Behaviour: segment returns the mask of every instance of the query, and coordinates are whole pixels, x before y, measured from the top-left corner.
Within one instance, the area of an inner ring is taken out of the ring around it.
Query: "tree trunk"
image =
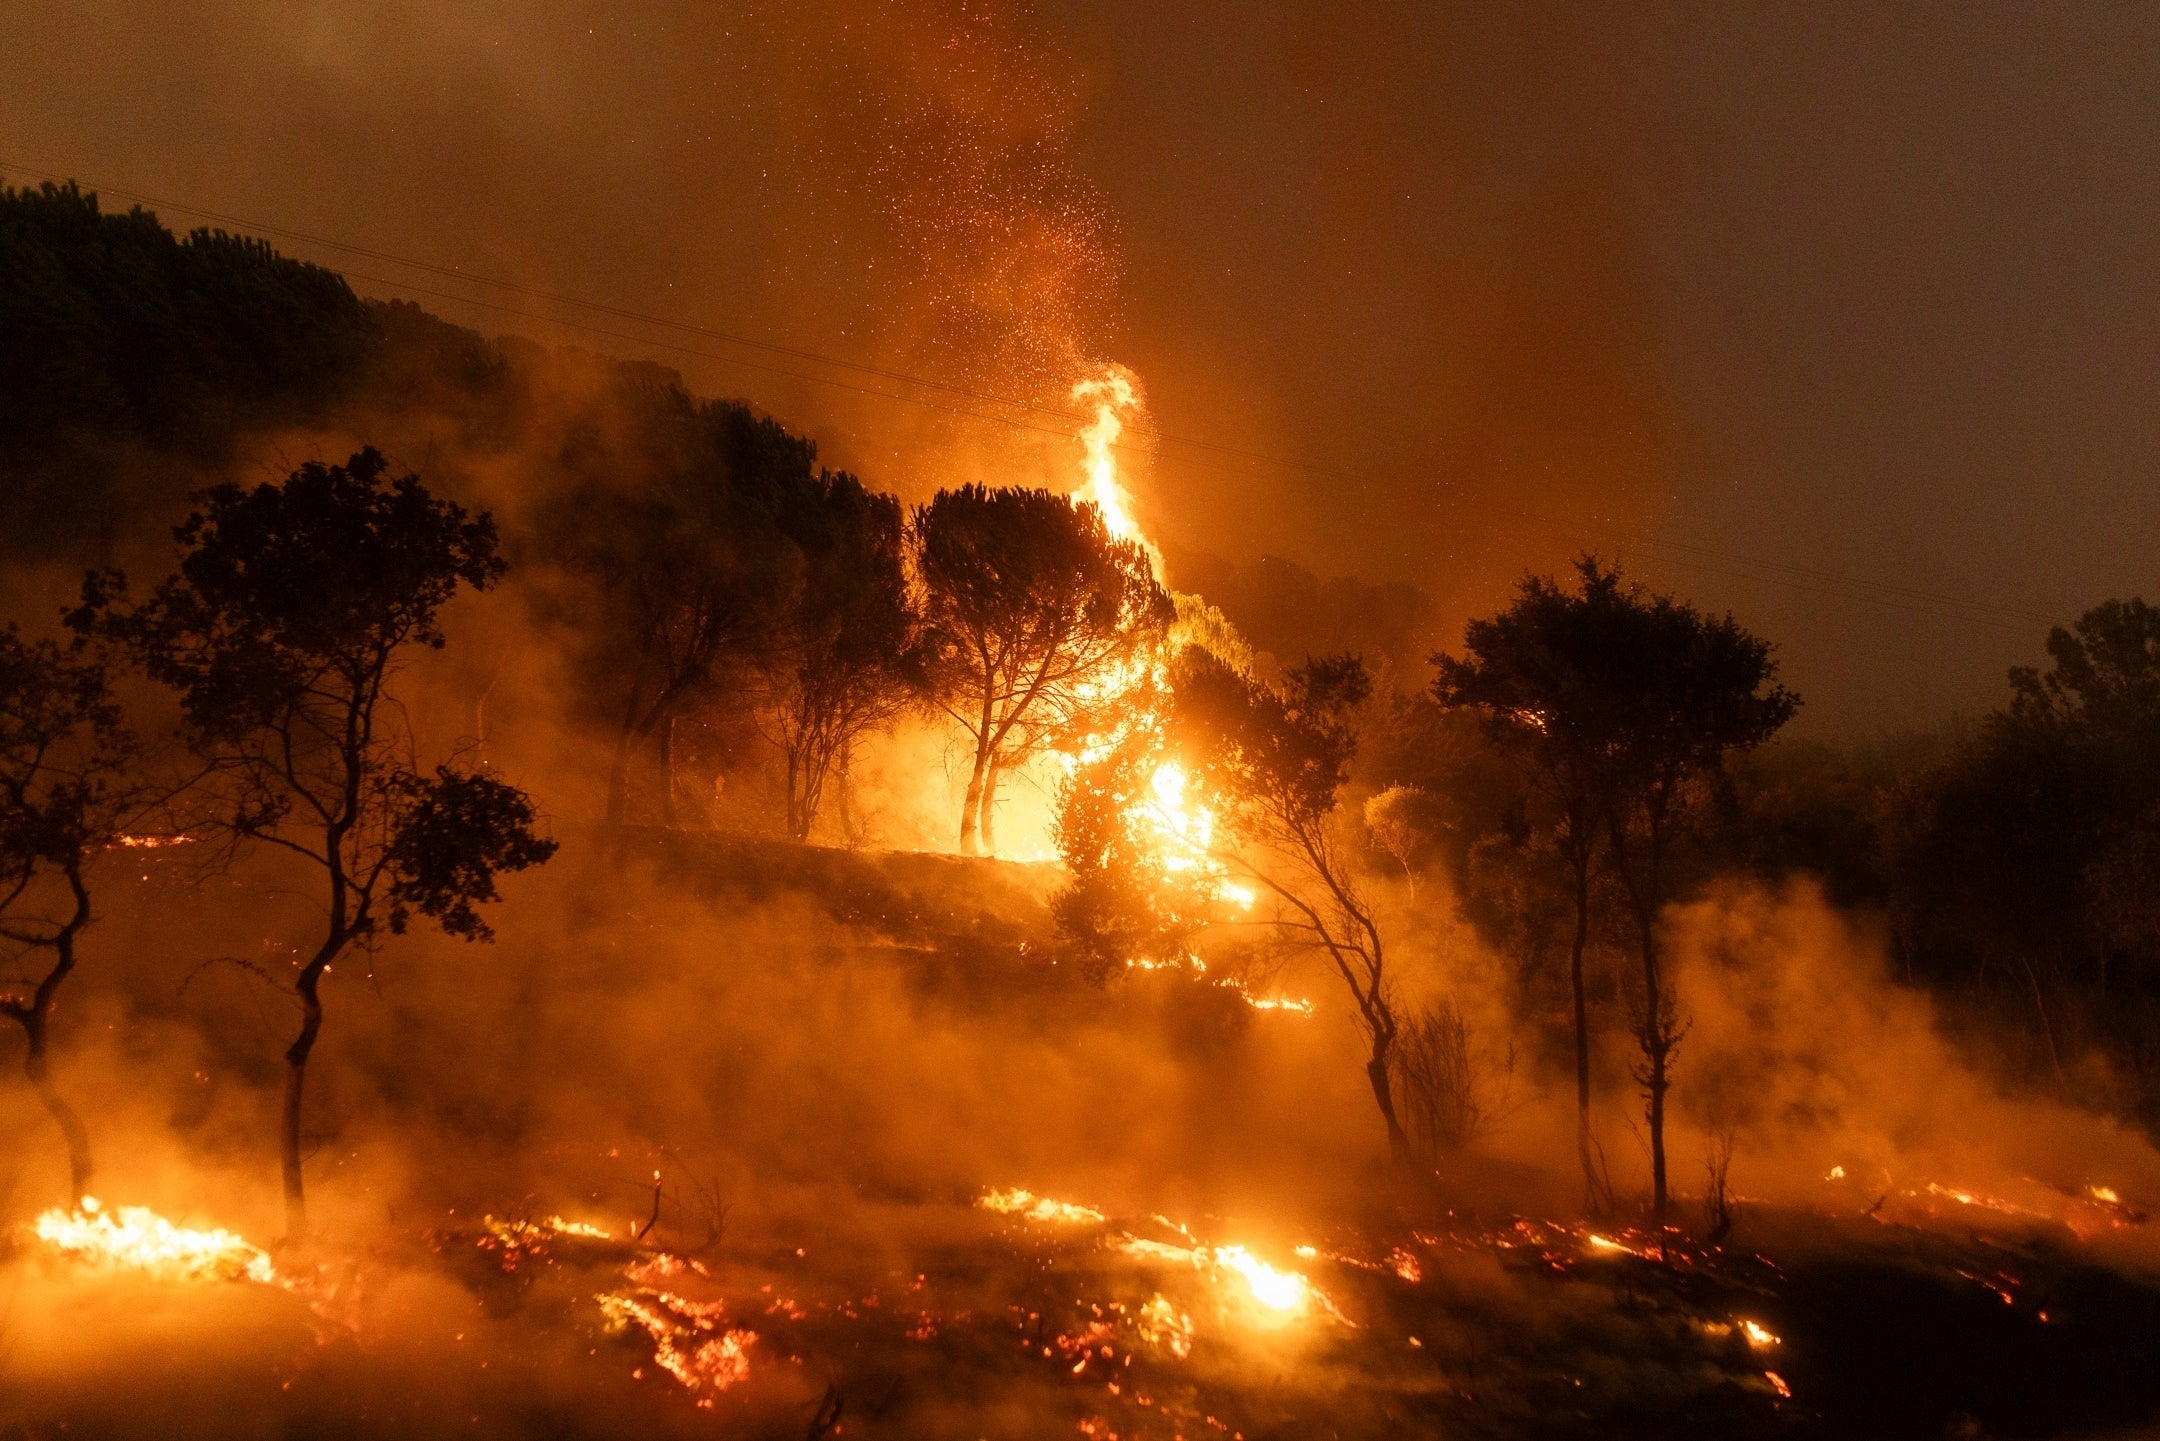
[[[1388,1043],[1377,1041],[1366,1069],[1375,1099],[1385,1124],[1392,1162],[1400,1166],[1409,1166],[1415,1163],[1413,1148],[1396,1112],[1388,1069]]]
[[[803,770],[802,746],[799,741],[786,746],[786,821],[790,837],[798,843],[807,841],[809,827],[802,794],[803,782]]]
[[[80,1117],[61,1096],[50,1079],[47,1040],[48,1005],[33,1005],[19,1014],[27,1039],[25,1066],[26,1077],[64,1136],[69,1156],[71,1209],[79,1210],[91,1184],[92,1164],[87,1131]]]
[[[288,1242],[303,1240],[308,1230],[302,1162],[301,1127],[306,1068],[324,1016],[319,998],[319,978],[343,942],[328,942],[294,982],[302,1007],[302,1029],[286,1053],[288,1072],[281,1119],[280,1148],[287,1223],[286,1238]]]
[[[1586,855],[1576,866],[1576,926],[1572,944],[1570,974],[1573,1001],[1578,1112],[1577,1136],[1579,1160],[1584,1174],[1586,1207],[1594,1211],[1601,1209],[1603,1187],[1595,1160],[1590,1115],[1591,1074],[1589,1029],[1584,964],[1589,924],[1589,863]]]
[[[676,828],[678,824],[675,789],[674,744],[675,716],[672,707],[659,722],[658,751],[658,764],[661,794],[661,823],[668,828]]]
[[[996,852],[994,837],[994,815],[997,790],[1002,768],[993,756],[985,773],[980,804],[979,840],[981,853],[986,856],[995,856]]]
[[[639,707],[637,689],[633,687],[610,766],[606,806],[606,824],[611,830],[620,827],[625,819],[628,765],[636,737],[636,723]]]
[[[2020,951],[2016,956],[2027,983],[2028,994],[2033,1006],[2058,1090],[2067,1093],[2068,1082],[2060,1061],[2050,1020],[2037,975],[2026,956]]]
[[[980,811],[986,773],[990,762],[991,708],[987,699],[984,704],[981,729],[978,733],[975,753],[969,781],[964,797],[960,833],[960,849],[963,854],[973,856],[982,853],[979,838]]]
[[[1653,1223],[1662,1226],[1668,1206],[1667,1163],[1664,1130],[1665,1097],[1669,1084],[1669,1061],[1671,1041],[1664,1024],[1662,1009],[1662,980],[1655,936],[1655,916],[1638,909],[1638,924],[1644,962],[1645,1014],[1642,1044],[1646,1062],[1644,1077],[1652,1168],[1652,1199]]]
[[[980,805],[983,782],[984,762],[978,754],[964,795],[959,840],[959,847],[962,854],[972,857],[980,853],[978,833]]]

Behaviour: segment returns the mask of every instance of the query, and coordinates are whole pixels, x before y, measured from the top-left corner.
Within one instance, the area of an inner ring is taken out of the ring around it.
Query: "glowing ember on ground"
[[[1192,1348],[1194,1329],[1190,1316],[1174,1307],[1165,1297],[1157,1294],[1138,1311],[1135,1328],[1151,1344],[1166,1350],[1179,1360],[1189,1356]]]
[[[673,1256],[663,1256],[627,1271],[632,1288],[595,1296],[610,1331],[619,1333],[634,1325],[646,1333],[654,1345],[654,1361],[690,1391],[724,1391],[746,1379],[750,1369],[749,1347],[758,1339],[754,1332],[728,1326],[724,1302],[687,1297],[660,1282],[697,1269]],[[712,1403],[708,1395],[697,1403],[708,1408]]]
[[[1101,1224],[1105,1219],[1102,1213],[1088,1207],[1039,1196],[1023,1188],[1011,1188],[1003,1191],[990,1191],[978,1200],[978,1206],[1000,1213],[1038,1222],[1089,1225]]]
[[[1753,1320],[1742,1319],[1737,1323],[1750,1345],[1758,1349],[1765,1349],[1782,1344],[1781,1338]]]
[[[95,1198],[85,1198],[81,1212],[52,1209],[38,1216],[31,1225],[32,1236],[55,1252],[82,1263],[140,1271],[165,1280],[249,1280],[270,1285],[277,1276],[269,1255],[235,1233],[221,1229],[194,1229],[177,1226],[145,1207],[122,1207],[108,1213]]]
[[[1214,982],[1218,987],[1233,991],[1247,1005],[1253,1009],[1266,1012],[1281,1012],[1305,1016],[1313,1014],[1314,1004],[1308,999],[1279,996],[1257,996],[1251,993],[1243,983],[1233,978],[1224,978]]]
[[[1930,1181],[1924,1189],[1928,1195],[1948,1199],[1962,1205],[2013,1216],[2044,1217],[2045,1213],[2002,1199],[1959,1188],[1947,1187]]]

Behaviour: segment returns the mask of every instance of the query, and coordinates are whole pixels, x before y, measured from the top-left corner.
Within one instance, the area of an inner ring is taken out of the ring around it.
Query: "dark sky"
[[[419,294],[453,319],[669,360],[704,388],[747,395],[818,434],[830,458],[913,495],[947,479],[1063,480],[1064,387],[1103,359],[1134,368],[1163,438],[1139,483],[1144,518],[1172,542],[1426,586],[1448,626],[1501,598],[1511,578],[1590,544],[1777,639],[1818,733],[1868,734],[1994,703],[2006,664],[2036,658],[2045,624],[2109,595],[2160,591],[2160,8],[2122,5],[1761,5],[1529,7],[1053,1],[1019,5],[214,3],[172,8],[0,0],[0,160],[948,383],[943,391],[573,310],[286,238],[281,246],[374,278],[498,303],[822,378],[818,383]]]

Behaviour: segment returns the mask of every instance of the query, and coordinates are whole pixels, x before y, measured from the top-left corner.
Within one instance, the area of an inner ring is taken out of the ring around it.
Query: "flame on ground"
[[[680,1293],[668,1283],[681,1274],[698,1268],[665,1254],[650,1263],[629,1268],[631,1287],[595,1296],[611,1333],[623,1333],[633,1326],[643,1331],[654,1345],[654,1362],[692,1392],[722,1392],[749,1378],[750,1346],[757,1341],[756,1333],[729,1325],[723,1301],[699,1300]],[[697,1401],[702,1408],[713,1405],[710,1394]]]
[[[1139,1258],[1192,1265],[1216,1285],[1227,1285],[1233,1277],[1242,1283],[1241,1292],[1263,1309],[1263,1314],[1284,1319],[1300,1316],[1317,1304],[1334,1311],[1303,1273],[1279,1269],[1267,1264],[1242,1245],[1211,1247],[1204,1245],[1181,1246],[1127,1235],[1119,1244],[1124,1251]]]
[[[278,1278],[269,1254],[224,1228],[194,1229],[178,1226],[145,1207],[134,1206],[108,1211],[94,1198],[85,1197],[80,1211],[50,1209],[33,1220],[30,1233],[51,1251],[81,1263],[141,1272],[161,1280],[249,1280],[268,1285]]]
[[[1088,1207],[1039,1196],[1023,1188],[989,1191],[976,1202],[980,1207],[1000,1213],[1038,1222],[1084,1225],[1103,1224],[1104,1214]]]

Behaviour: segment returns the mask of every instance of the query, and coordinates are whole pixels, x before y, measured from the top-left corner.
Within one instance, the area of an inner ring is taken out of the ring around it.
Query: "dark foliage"
[[[560,461],[566,479],[538,520],[542,550],[596,590],[599,604],[572,617],[583,630],[584,674],[598,704],[616,713],[618,727],[608,806],[611,822],[625,820],[630,802],[630,761],[641,746],[653,748],[657,778],[654,811],[668,824],[675,820],[674,722],[730,691],[747,691],[754,674],[778,653],[803,586],[804,557],[787,524],[807,511],[820,484],[813,443],[736,402],[697,402],[675,387],[628,385],[620,398],[626,421],[615,434],[590,425],[573,436]]]
[[[918,643],[919,624],[907,577],[903,511],[894,497],[870,491],[851,474],[826,472],[811,479],[781,516],[781,524],[803,556],[805,577],[783,622],[769,671],[767,717],[787,765],[787,832],[797,840],[809,840],[828,781],[842,775],[853,742],[918,705],[925,683],[924,658]]]
[[[72,1201],[79,1204],[90,1184],[91,1157],[86,1126],[56,1088],[49,1072],[50,1023],[62,985],[77,966],[77,941],[92,919],[91,881],[96,859],[118,841],[144,790],[134,771],[141,750],[113,700],[105,667],[80,646],[66,650],[48,641],[25,642],[11,625],[0,631],[0,937],[27,978],[19,985],[0,982],[0,1013],[17,1023],[25,1037],[24,1073],[64,1136],[69,1152]]]
[[[1206,794],[1220,798],[1225,846],[1236,854],[1243,870],[1275,904],[1275,925],[1294,941],[1324,954],[1347,988],[1369,1047],[1365,1068],[1395,1162],[1412,1161],[1416,1148],[1397,1114],[1392,1052],[1401,1026],[1382,933],[1337,826],[1339,799],[1358,747],[1356,715],[1371,693],[1371,679],[1361,660],[1352,656],[1315,657],[1289,673],[1281,687],[1241,674],[1205,650],[1192,647],[1175,659],[1171,674],[1174,725],[1179,746],[1192,759],[1195,781]]]
[[[433,778],[405,777],[404,809],[386,852],[388,927],[395,934],[404,934],[415,912],[435,922],[445,933],[468,940],[491,941],[495,935],[476,908],[499,899],[496,876],[542,864],[556,853],[556,842],[537,835],[538,817],[526,793],[491,776],[438,767]]]
[[[346,948],[404,928],[415,911],[468,940],[489,937],[473,907],[495,898],[495,875],[546,861],[555,845],[534,835],[532,810],[522,793],[490,777],[416,772],[413,742],[390,686],[411,649],[444,646],[439,612],[461,589],[486,590],[505,572],[492,519],[431,495],[414,476],[391,477],[381,455],[364,450],[342,466],[308,463],[279,485],[214,487],[174,535],[185,550],[179,570],[132,607],[118,578],[92,575],[71,625],[124,646],[180,697],[187,740],[207,766],[200,825],[235,844],[258,843],[301,859],[319,880],[326,926],[320,943],[292,979],[303,1025],[287,1055],[288,1081],[281,1136],[289,1226],[296,1236],[306,1229],[299,1123],[306,1066],[322,1020],[320,979]]]
[[[141,209],[110,215],[72,185],[0,191],[0,471],[14,475],[5,519],[9,546],[47,547],[106,526],[128,476],[109,457],[115,445],[216,460],[243,427],[304,421],[318,416],[372,354],[378,338],[369,309],[336,273],[280,256],[263,242],[202,229],[179,239]]]

